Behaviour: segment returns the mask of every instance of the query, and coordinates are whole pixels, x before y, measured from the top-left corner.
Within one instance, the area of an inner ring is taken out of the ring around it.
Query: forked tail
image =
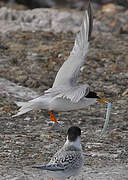
[[[20,115],[25,114],[27,112],[31,111],[33,109],[31,103],[29,102],[14,102],[16,103],[18,107],[22,107],[18,110],[18,113],[17,114],[12,116],[12,117],[16,117]]]

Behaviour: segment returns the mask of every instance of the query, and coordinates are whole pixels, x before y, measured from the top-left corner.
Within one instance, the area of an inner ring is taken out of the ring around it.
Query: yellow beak
[[[97,100],[97,101],[104,104],[108,104],[108,103],[104,98],[100,98],[98,99]]]

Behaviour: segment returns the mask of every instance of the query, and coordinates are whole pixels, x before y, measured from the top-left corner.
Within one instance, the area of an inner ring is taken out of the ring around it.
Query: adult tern
[[[87,84],[78,85],[77,82],[78,75],[82,66],[85,64],[85,60],[87,55],[93,24],[93,20],[90,1],[89,2],[88,8],[85,12],[85,15],[82,23],[80,32],[77,33],[75,41],[74,46],[68,58],[63,64],[59,70],[57,74],[54,82],[52,88],[49,89],[45,91],[43,95],[27,102],[16,102],[16,103],[20,108],[17,114],[12,117],[15,117],[21,115],[32,110],[36,110],[43,109],[48,110],[48,111],[50,115],[50,119],[55,122],[57,122],[57,121],[53,115],[52,111],[69,111],[81,109],[85,108],[85,107],[95,103],[97,101],[101,103],[107,104],[107,101],[103,98],[99,97],[96,93],[96,92],[91,91],[89,85]]]

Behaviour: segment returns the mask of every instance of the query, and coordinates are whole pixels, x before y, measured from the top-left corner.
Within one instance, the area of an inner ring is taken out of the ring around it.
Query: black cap
[[[76,140],[78,136],[82,135],[81,134],[81,129],[80,128],[76,126],[73,126],[69,128],[67,133],[68,137],[68,140],[71,141],[71,142]]]
[[[97,94],[97,93],[91,91],[84,97],[89,98],[93,98],[100,99],[100,98]]]

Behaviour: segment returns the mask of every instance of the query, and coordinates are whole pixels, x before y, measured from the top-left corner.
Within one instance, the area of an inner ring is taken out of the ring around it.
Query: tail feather
[[[17,114],[12,116],[12,117],[16,117],[20,115],[25,114],[27,112],[31,111],[33,108],[33,103],[29,101],[27,102],[14,102],[16,103],[18,107],[22,107],[18,110],[18,113]]]
[[[19,107],[25,106],[27,102],[21,102],[15,101],[15,104]]]
[[[27,102],[17,102],[16,100],[15,104],[16,103],[19,108],[20,106],[20,109],[19,109],[17,114],[12,116],[12,117],[16,117],[32,110],[47,109],[48,109],[48,104],[49,106],[48,102],[48,98],[46,102],[46,97],[48,96],[41,96],[37,98],[29,101]]]
[[[20,111],[15,115],[11,116],[14,117],[16,117],[26,113],[27,112],[31,111],[33,109],[30,107],[26,107],[28,108],[22,107],[18,110]]]

